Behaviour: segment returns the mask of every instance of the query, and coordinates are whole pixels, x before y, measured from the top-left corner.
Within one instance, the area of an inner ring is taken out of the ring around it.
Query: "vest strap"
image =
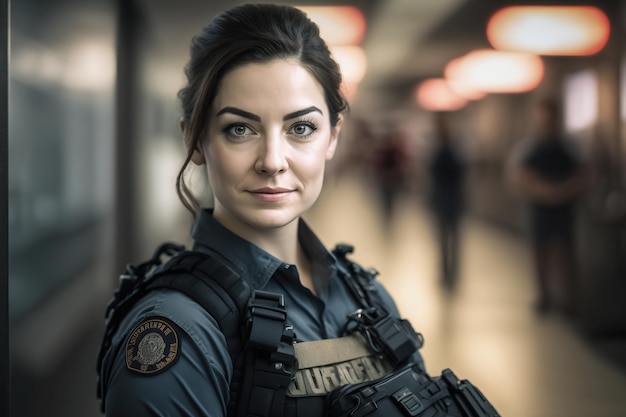
[[[284,411],[285,391],[290,382],[297,365],[294,348],[295,334],[292,327],[286,323],[287,314],[282,294],[257,290],[253,292],[248,305],[248,319],[249,331],[248,346],[253,349],[246,349],[246,366],[252,372],[244,372],[242,384],[243,388],[241,392],[250,395],[245,402],[248,406],[247,410],[241,409],[239,415],[265,417],[283,415]]]
[[[272,366],[281,372],[287,372],[291,376],[295,362],[295,353],[293,345],[295,338],[294,328],[286,323],[287,313],[284,302],[284,298],[282,294],[256,290],[250,299],[248,308],[250,331],[248,343],[252,347],[269,353]]]

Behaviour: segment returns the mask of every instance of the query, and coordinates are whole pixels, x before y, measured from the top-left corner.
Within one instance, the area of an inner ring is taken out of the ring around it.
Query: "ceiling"
[[[367,73],[359,88],[359,99],[355,103],[377,103],[382,106],[395,96],[395,88],[403,89],[421,77],[441,70],[441,61],[449,58],[444,48],[426,48],[421,52],[421,41],[436,29],[438,25],[468,0],[348,0],[340,4],[356,6],[364,13],[367,23],[367,30],[363,45],[367,58]],[[174,94],[182,81],[182,69],[188,57],[189,40],[217,13],[246,1],[218,0],[187,0],[183,2],[173,2],[169,0],[137,0],[139,7],[143,10],[156,52],[155,56],[157,60],[152,67],[158,69],[156,85],[170,89],[169,94]],[[316,0],[298,0],[294,1],[273,1],[294,5],[330,5],[338,2]],[[176,86],[166,80],[176,80]]]
[[[367,30],[363,45],[367,58],[367,71],[351,107],[366,112],[400,106],[412,97],[415,86],[424,78],[442,75],[443,68],[448,61],[475,48],[489,47],[485,32],[486,22],[496,10],[509,4],[548,4],[541,1],[481,0],[347,0],[342,2],[318,0],[271,1],[294,5],[354,5],[364,13],[367,23]],[[187,0],[179,2],[168,0],[136,0],[146,19],[156,53],[153,68],[157,69],[155,86],[170,89],[166,93],[172,98],[182,83],[182,69],[188,57],[189,40],[218,12],[248,1],[216,0]],[[562,0],[552,0],[550,4],[566,3]],[[591,0],[586,3],[595,4],[606,0]],[[578,0],[568,0],[569,4],[582,3]]]

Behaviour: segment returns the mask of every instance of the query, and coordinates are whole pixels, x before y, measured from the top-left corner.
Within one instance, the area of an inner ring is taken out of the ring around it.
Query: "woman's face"
[[[313,205],[321,191],[326,161],[333,157],[342,120],[335,127],[331,126],[323,89],[307,70],[294,61],[277,60],[269,63],[250,64],[234,69],[223,78],[211,109],[208,136],[202,145],[202,152],[195,155],[194,162],[206,162],[209,180],[215,200],[214,217],[228,228],[245,236],[252,232],[281,228],[290,224]]]

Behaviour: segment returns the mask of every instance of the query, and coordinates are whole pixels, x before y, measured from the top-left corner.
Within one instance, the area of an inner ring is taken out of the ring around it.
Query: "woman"
[[[422,375],[424,371],[416,340],[407,345],[404,336],[415,337],[404,325],[390,296],[377,282],[373,283],[379,307],[365,311],[352,291],[360,291],[345,279],[345,262],[324,247],[300,216],[312,206],[322,190],[325,164],[335,153],[347,104],[340,91],[341,75],[315,25],[297,8],[264,4],[239,6],[220,14],[192,41],[191,58],[186,69],[188,84],[180,92],[183,113],[181,126],[188,153],[177,182],[179,194],[196,219],[193,250],[225,265],[257,295],[278,294],[280,301],[262,319],[287,311],[286,323],[280,335],[282,345],[267,354],[289,356],[289,349],[295,349],[299,370],[288,371],[289,387],[278,394],[268,387],[283,368],[284,362],[270,362],[275,369],[263,369],[258,378],[247,378],[247,371],[267,365],[253,353],[243,363],[231,358],[231,339],[224,334],[229,330],[191,297],[179,291],[163,288],[149,291],[127,312],[103,353],[101,376],[102,399],[108,416],[185,416],[268,415],[323,416],[327,393],[345,383],[373,379],[404,363]],[[183,173],[190,163],[205,167],[214,199],[213,208],[201,208],[183,181]],[[347,328],[359,328],[365,319],[377,323],[367,334],[371,343],[343,337]],[[354,354],[365,348],[367,355]],[[303,346],[315,346],[303,353]],[[328,356],[325,362],[314,356]]]

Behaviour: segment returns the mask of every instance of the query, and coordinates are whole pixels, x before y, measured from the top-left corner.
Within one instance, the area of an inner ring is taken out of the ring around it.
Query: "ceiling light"
[[[367,62],[365,52],[361,47],[355,46],[336,46],[330,48],[332,54],[340,68],[344,82],[351,83],[357,83],[361,81],[365,75]]]
[[[366,22],[362,13],[358,8],[350,6],[303,6],[298,8],[304,11],[312,21],[316,23],[319,27],[321,36],[329,46],[342,45],[359,45],[363,40],[366,29]]]
[[[590,55],[597,53],[604,47],[608,40],[610,31],[610,24],[608,18],[600,9],[590,6],[511,6],[499,10],[490,19],[487,25],[487,37],[492,46],[497,49],[532,52],[543,55],[571,55],[575,56]]]
[[[463,107],[467,104],[467,100],[460,96],[451,89],[447,81],[443,78],[434,78],[426,80],[419,85],[416,91],[416,99],[419,105],[425,109],[431,111],[452,111],[457,110]]]
[[[452,62],[445,68],[446,76],[469,88],[489,93],[518,93],[530,91],[537,87],[543,79],[544,71],[543,62],[539,56],[531,53],[498,51],[486,49],[472,51],[461,57],[459,61]]]
[[[362,47],[356,46],[335,46],[330,48],[333,57],[339,66],[342,74],[342,86],[344,94],[349,100],[353,99],[356,94],[359,84],[365,76],[367,64],[366,55]]]
[[[467,100],[478,100],[482,98],[486,95],[486,92],[476,88],[467,80],[463,79],[461,71],[462,71],[462,57],[454,59],[447,64],[444,70],[444,75],[453,91]]]

